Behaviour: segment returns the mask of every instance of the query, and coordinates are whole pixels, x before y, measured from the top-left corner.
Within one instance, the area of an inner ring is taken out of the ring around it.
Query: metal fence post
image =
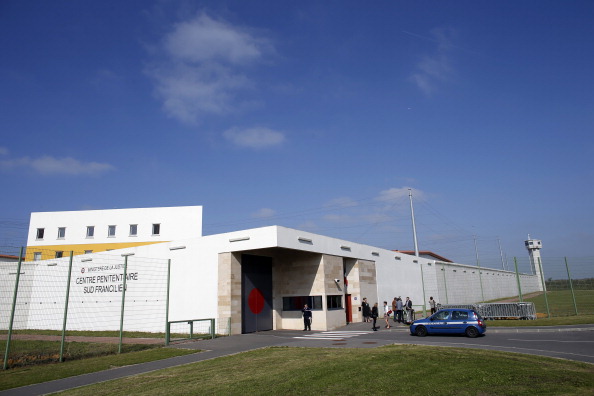
[[[215,320],[213,317],[211,320],[210,318],[211,324],[211,339],[214,339],[215,337],[216,332],[215,331]]]
[[[522,302],[523,302],[523,298],[521,288],[521,284],[518,270],[517,259],[518,258],[514,257],[515,270],[517,281],[519,297],[519,301]]]
[[[481,291],[481,302],[485,302],[484,295],[483,285],[482,278],[482,272],[480,264],[478,249],[476,239],[476,234],[474,237],[475,252],[476,254],[476,260],[479,273],[479,280]]]
[[[69,297],[71,277],[73,260],[73,251],[71,251],[70,254],[69,267],[67,280],[66,291],[63,319],[62,333],[60,351],[59,361],[63,363],[63,355],[65,343],[65,338],[67,322],[67,318],[69,301]]]
[[[485,300],[484,296],[484,292],[482,278],[482,270],[479,263],[477,262],[479,274],[479,280],[481,291],[481,302],[484,302]]]
[[[170,290],[170,281],[171,259],[168,259],[167,283],[166,305],[166,315],[165,331],[166,335],[165,343],[166,347],[170,342],[170,335],[169,314]]]
[[[6,344],[3,368],[5,371],[8,367],[8,359],[10,348],[13,326],[18,290],[20,278],[20,273],[22,261],[23,251],[23,247],[21,247],[17,267],[16,277],[14,291],[13,295],[13,299],[7,337]]]
[[[122,298],[121,307],[120,330],[119,338],[119,342],[118,353],[122,353],[123,333],[123,329],[125,301],[126,287],[127,270],[128,256],[131,254],[124,254],[125,260],[124,264],[123,283]]]
[[[547,317],[550,318],[551,316],[548,302],[547,291],[545,283],[544,278],[542,267],[541,260],[542,259],[538,258],[538,263],[541,277],[541,281],[543,286],[545,302],[546,307],[547,311]]]
[[[578,315],[578,311],[576,302],[575,295],[572,283],[572,281],[568,264],[567,257],[565,257],[566,270],[567,270],[568,277],[570,288],[572,295],[575,312],[576,316]]]
[[[446,300],[446,304],[449,304],[447,288],[446,273],[445,268],[445,264],[443,264],[442,267],[442,269],[444,277],[444,284]]]
[[[425,318],[426,316],[426,305],[425,307],[426,301],[425,287],[424,280],[423,269],[423,265],[424,264],[420,263],[421,275],[422,284],[423,292],[423,314]],[[396,315],[396,313],[393,314]]]

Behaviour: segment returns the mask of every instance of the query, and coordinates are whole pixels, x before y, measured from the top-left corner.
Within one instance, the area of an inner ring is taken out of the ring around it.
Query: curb
[[[591,331],[594,331],[594,327],[586,327],[564,328],[553,328],[533,327],[509,328],[495,328],[487,326],[488,332],[493,333],[515,333],[536,332],[540,333],[561,332]]]

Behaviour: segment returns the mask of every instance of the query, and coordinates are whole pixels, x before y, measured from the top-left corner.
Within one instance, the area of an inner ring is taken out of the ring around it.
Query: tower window
[[[137,236],[137,229],[138,225],[136,224],[130,224],[130,230],[129,235],[132,236]]]
[[[160,224],[155,223],[155,224],[152,225],[152,235],[160,235]]]
[[[94,226],[87,226],[87,230],[86,235],[87,238],[93,238],[94,236]]]
[[[36,237],[36,239],[43,239],[44,237],[44,228],[37,228]]]
[[[115,237],[116,233],[116,226],[114,225],[109,225],[108,228],[108,237]]]
[[[58,230],[58,239],[64,239],[65,237],[66,228],[64,227],[59,227]]]

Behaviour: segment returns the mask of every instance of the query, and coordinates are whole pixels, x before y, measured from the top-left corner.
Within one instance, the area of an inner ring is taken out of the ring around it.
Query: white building
[[[19,326],[31,328],[61,328],[62,320],[49,319],[48,307],[56,309],[57,315],[65,301],[63,290],[69,273],[70,251],[73,251],[68,329],[102,330],[119,328],[124,262],[127,267],[126,306],[126,330],[163,331],[167,313],[165,301],[168,268],[170,263],[168,321],[214,318],[221,324],[229,323],[232,334],[274,329],[299,329],[303,327],[301,311],[304,302],[313,307],[313,330],[330,330],[362,319],[361,300],[366,296],[370,303],[390,301],[396,296],[411,297],[416,310],[424,310],[430,295],[440,303],[465,304],[518,295],[516,276],[512,272],[438,261],[279,226],[272,226],[206,236],[201,235],[201,206],[178,208],[125,209],[98,211],[32,213],[26,267],[21,276],[27,290],[20,297],[28,309],[18,320]],[[539,281],[534,275],[520,275],[523,293],[539,290]],[[15,277],[1,274],[2,290],[10,290]],[[6,326],[4,311],[9,300],[0,296],[2,311],[0,326]],[[110,226],[115,226],[116,235],[110,235]],[[94,227],[92,238],[88,235],[90,227]],[[48,287],[48,278],[56,281]],[[154,224],[160,225],[156,236]]]

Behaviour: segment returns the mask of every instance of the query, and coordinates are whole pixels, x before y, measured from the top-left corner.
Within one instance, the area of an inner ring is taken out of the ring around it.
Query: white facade
[[[181,207],[143,208],[81,211],[46,212],[35,212],[31,214],[28,238],[28,246],[106,244],[119,243],[160,242],[186,238],[190,236],[199,238],[202,234],[202,206],[187,206]],[[37,238],[38,229],[43,229],[43,238]],[[153,232],[153,225],[159,225],[157,233]],[[131,233],[131,226],[136,226],[136,233]],[[109,234],[110,227],[115,227],[112,235]],[[92,226],[92,236],[87,234]]]
[[[80,230],[92,223],[104,227],[117,220],[117,224],[151,224],[155,220],[167,224],[173,219],[179,220],[181,230],[167,229],[166,242],[75,256],[71,272],[68,329],[103,330],[118,329],[120,316],[123,266],[127,256],[127,274],[125,329],[162,332],[166,318],[167,268],[170,261],[169,321],[217,318],[219,329],[230,321],[232,333],[242,333],[242,256],[269,257],[272,261],[272,301],[273,329],[295,329],[302,326],[301,312],[283,310],[283,299],[303,295],[320,295],[324,306],[314,314],[313,330],[330,330],[346,324],[345,309],[348,297],[352,304],[352,321],[362,321],[360,306],[363,296],[371,303],[387,301],[389,305],[394,297],[410,297],[416,310],[426,309],[430,295],[441,304],[468,304],[499,298],[517,296],[519,292],[516,275],[512,272],[437,261],[279,226],[264,227],[201,237],[201,226],[195,224],[196,215],[201,217],[201,207],[160,208],[161,217],[150,212],[154,209],[121,211],[96,211],[100,219],[90,217],[92,211],[84,211],[81,219],[76,219],[75,212],[60,212],[32,215],[30,238],[41,224],[50,229],[64,226],[69,230]],[[16,328],[61,328],[69,261],[68,257],[23,263]],[[13,265],[0,268],[0,327],[6,329],[16,271]],[[522,274],[519,279],[523,294],[541,290],[537,276]],[[326,303],[326,297],[338,296],[343,300],[341,309],[330,309]],[[78,240],[86,239],[77,233]],[[151,238],[145,233],[142,238]]]

